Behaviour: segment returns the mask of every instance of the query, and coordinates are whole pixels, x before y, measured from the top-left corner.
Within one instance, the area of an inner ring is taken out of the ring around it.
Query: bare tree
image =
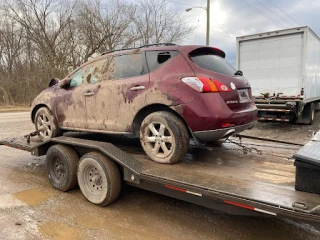
[[[77,17],[77,27],[81,41],[80,45],[82,48],[83,55],[85,61],[96,52],[102,52],[120,47],[127,47],[137,40],[137,36],[131,32],[131,20],[130,15],[132,15],[133,10],[130,4],[120,1],[112,0],[107,2],[98,0],[92,1],[83,2],[79,5]]]
[[[63,38],[63,33],[67,26],[72,16],[73,6],[68,3],[71,1],[51,0],[16,0],[12,1],[6,1],[6,8],[9,9],[9,13],[24,29],[28,38],[39,48],[39,51],[55,72],[62,69],[65,64],[64,60],[65,58],[65,52],[59,50],[64,49],[64,45],[67,44],[67,39]]]
[[[33,98],[42,90],[46,88],[50,78],[55,77],[62,78],[70,71],[91,58],[108,50],[137,46],[144,44],[163,42],[181,42],[193,29],[188,26],[186,17],[176,12],[163,0],[142,0],[138,2],[130,2],[122,0],[5,0],[0,3],[0,104],[20,104],[29,105]]]
[[[144,45],[152,43],[169,42],[180,42],[192,32],[194,28],[187,25],[187,20],[188,20],[186,16],[180,14],[176,11],[169,7],[167,1],[163,0],[158,1],[156,0],[140,0],[135,6],[135,11],[131,18],[135,25],[136,30],[140,37],[140,43]]]

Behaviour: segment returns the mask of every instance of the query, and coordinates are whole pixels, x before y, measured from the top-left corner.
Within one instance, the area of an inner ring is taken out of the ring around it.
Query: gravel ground
[[[217,239],[320,239],[320,225],[297,222],[285,219],[233,216],[153,193],[128,186],[124,188],[120,197],[114,204],[104,208],[93,205],[86,201],[78,188],[66,193],[59,192],[51,187],[47,179],[43,157],[33,157],[29,153],[2,146],[0,146],[0,239],[12,240],[29,239],[62,239],[66,240],[79,239]],[[316,117],[318,119],[313,126],[294,125],[277,123],[258,123],[255,129],[250,130],[244,133],[254,136],[267,137],[303,143],[308,141],[308,130],[319,130],[320,117],[319,112]],[[33,126],[30,122],[28,113],[1,113],[0,118],[0,138],[21,136],[33,130]]]
[[[288,123],[276,122],[258,122],[253,129],[242,132],[243,135],[247,135],[251,136],[267,138],[298,143],[304,144],[309,141],[311,136],[312,132],[316,132],[320,130],[320,111],[316,111],[315,118],[313,125],[301,125]]]

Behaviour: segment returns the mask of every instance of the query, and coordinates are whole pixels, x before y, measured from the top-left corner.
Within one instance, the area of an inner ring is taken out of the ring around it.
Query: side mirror
[[[67,78],[69,79],[64,79],[59,82],[59,87],[64,89],[70,87],[71,79]]]
[[[61,81],[59,79],[55,78],[51,79],[51,80],[49,84],[49,87],[51,87],[59,83]]]

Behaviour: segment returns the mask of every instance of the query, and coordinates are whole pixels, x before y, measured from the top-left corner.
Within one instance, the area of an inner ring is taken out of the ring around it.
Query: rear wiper
[[[236,75],[243,76],[243,72],[240,70],[237,71],[233,74]]]

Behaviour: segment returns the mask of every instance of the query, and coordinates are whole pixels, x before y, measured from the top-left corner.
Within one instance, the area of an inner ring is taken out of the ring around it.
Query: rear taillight
[[[210,78],[202,77],[184,77],[186,78],[182,78],[182,81],[190,87],[194,89],[199,92],[229,92],[231,91],[230,88],[218,81],[209,79]]]
[[[221,82],[214,80],[212,80],[216,85],[218,88],[220,92],[231,92],[230,88],[224,84],[221,83]]]

